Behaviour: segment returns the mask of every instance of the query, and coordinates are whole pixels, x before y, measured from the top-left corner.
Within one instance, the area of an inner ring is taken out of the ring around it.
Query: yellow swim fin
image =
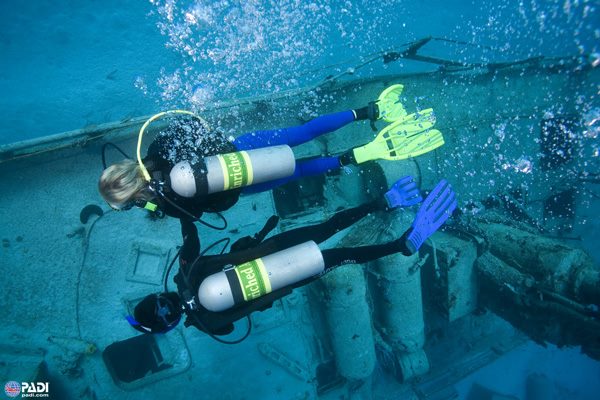
[[[391,160],[401,160],[420,155],[436,149],[444,144],[444,140],[440,131],[432,129],[435,122],[435,118],[432,109],[427,109],[420,112],[409,115],[385,127],[377,136],[373,141],[363,146],[352,149],[353,156],[356,163],[360,164],[368,161],[380,159]]]
[[[406,117],[407,113],[402,104],[400,96],[401,96],[404,86],[400,84],[394,84],[383,91],[379,96],[376,102],[379,112],[378,120],[379,118],[387,122],[394,122]]]

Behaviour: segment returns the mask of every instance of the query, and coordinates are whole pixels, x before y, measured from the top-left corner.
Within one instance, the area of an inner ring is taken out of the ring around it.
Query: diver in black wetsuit
[[[253,247],[221,255],[199,256],[200,245],[194,224],[183,228],[190,233],[182,248],[180,256],[183,261],[179,273],[174,277],[179,293],[170,292],[149,295],[135,307],[134,315],[126,317],[131,325],[141,332],[152,333],[166,332],[178,324],[184,312],[186,316],[185,327],[192,325],[212,335],[223,335],[232,332],[234,322],[256,311],[261,311],[270,307],[274,301],[290,293],[295,288],[311,282],[337,266],[350,263],[360,264],[399,252],[405,255],[414,254],[426,239],[438,229],[450,216],[457,204],[454,192],[446,181],[442,180],[430,194],[420,208],[412,225],[400,238],[386,244],[347,248],[319,249],[315,243],[320,243],[372,212],[397,207],[417,204],[423,199],[411,177],[404,177],[394,184],[385,196],[386,201],[376,201],[337,213],[327,221],[320,224],[298,228],[275,235]]]
[[[431,112],[407,114],[399,99],[403,86],[395,84],[385,89],[377,100],[364,107],[320,116],[298,126],[245,133],[231,141],[209,126],[201,117],[184,110],[170,110],[154,115],[141,127],[138,141],[137,162],[130,159],[113,164],[104,170],[98,184],[100,194],[114,210],[127,210],[135,206],[182,219],[182,228],[189,226],[185,220],[200,220],[202,213],[224,211],[236,203],[241,192],[254,193],[269,190],[286,183],[303,177],[322,174],[345,166],[382,158],[400,160],[433,150],[444,143],[440,132],[430,129],[433,125]],[[296,161],[291,148],[343,127],[355,121],[368,120],[372,122],[380,119],[390,122],[383,137],[370,144],[349,150],[338,156],[320,156]],[[143,160],[140,153],[144,131],[153,121],[166,116],[182,117],[160,133],[149,147],[147,155]],[[208,159],[219,159],[217,168],[210,169]],[[389,142],[385,147],[379,145],[382,140]],[[237,162],[229,162],[229,157],[236,158]],[[249,156],[253,151],[256,157]]]

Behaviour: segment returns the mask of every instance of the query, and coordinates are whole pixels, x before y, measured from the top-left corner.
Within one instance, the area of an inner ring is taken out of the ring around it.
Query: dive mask
[[[164,327],[160,330],[156,330],[146,326],[137,321],[132,315],[127,315],[125,318],[134,329],[144,333],[165,333],[171,330],[177,326],[181,319],[182,314],[176,308],[172,301],[161,294],[156,296],[156,302],[154,312],[155,317],[163,323]],[[175,318],[171,321],[166,317],[175,316]]]

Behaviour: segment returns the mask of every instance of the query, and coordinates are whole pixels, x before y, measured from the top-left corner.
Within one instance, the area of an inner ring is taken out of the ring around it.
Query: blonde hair
[[[103,198],[112,206],[121,206],[132,200],[139,199],[144,199],[148,200],[147,183],[137,162],[127,159],[110,166],[103,171],[98,184],[99,191]]]

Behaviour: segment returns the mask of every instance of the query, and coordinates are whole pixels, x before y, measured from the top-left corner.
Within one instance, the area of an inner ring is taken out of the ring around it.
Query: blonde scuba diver
[[[324,115],[296,127],[246,133],[230,142],[212,130],[205,121],[190,112],[177,110],[157,114],[146,122],[140,131],[137,155],[139,161],[125,160],[105,169],[99,181],[99,191],[110,206],[118,210],[126,210],[136,206],[182,219],[198,220],[203,212],[225,211],[236,203],[240,194],[265,191],[300,178],[324,173],[351,164],[357,164],[376,159],[400,160],[420,155],[443,145],[444,141],[440,132],[432,128],[435,122],[431,108],[408,116],[399,100],[403,85],[393,85],[382,92],[377,101],[363,108]],[[353,149],[341,155],[296,160],[290,147],[302,144],[326,133],[334,131],[354,121],[369,119],[390,122],[371,143]],[[190,117],[185,125],[170,127],[159,134],[149,147],[145,158],[141,158],[141,139],[149,123],[172,114]]]

